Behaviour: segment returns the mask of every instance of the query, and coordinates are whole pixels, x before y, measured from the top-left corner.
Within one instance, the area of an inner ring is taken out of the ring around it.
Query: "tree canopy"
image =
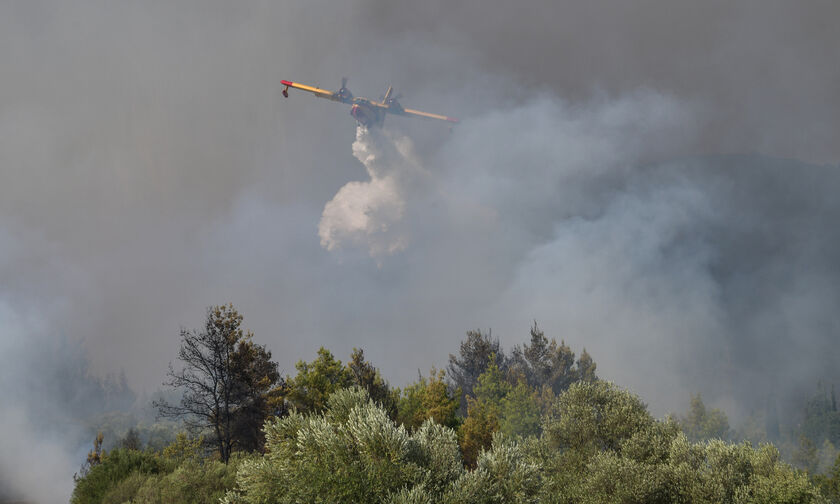
[[[184,392],[180,405],[157,403],[162,413],[176,416],[198,431],[178,434],[166,447],[143,446],[142,429],[128,428],[106,452],[100,432],[76,482],[72,504],[219,502],[237,504],[317,502],[322,503],[459,504],[538,503],[816,503],[840,501],[840,456],[831,441],[835,400],[824,392],[806,404],[798,444],[785,447],[788,459],[804,470],[786,464],[774,444],[730,443],[734,434],[723,411],[707,408],[699,394],[693,395],[687,413],[656,420],[640,397],[595,375],[595,363],[585,349],[577,360],[568,344],[547,338],[534,323],[529,340],[506,358],[498,341],[477,331],[468,333],[458,356],[450,356],[450,373],[435,369],[399,390],[391,387],[361,349],[354,349],[346,364],[322,347],[312,361],[299,360],[295,376],[279,377],[268,350],[252,342],[252,334],[242,329],[242,316],[230,305],[210,308],[203,331],[181,331],[180,369],[170,369],[168,384]],[[200,433],[207,435],[214,449],[209,452]],[[823,439],[818,446],[808,434]],[[464,394],[457,383],[470,389]]]
[[[184,392],[179,404],[171,404],[164,400],[155,402],[161,416],[179,417],[192,429],[210,431],[210,439],[216,446],[222,460],[226,463],[235,448],[254,450],[262,444],[261,425],[270,412],[266,395],[280,379],[276,363],[271,361],[271,352],[252,341],[253,334],[242,329],[243,316],[230,304],[208,308],[204,331],[181,330],[181,344],[178,355],[182,366],[176,370],[171,364],[166,385]]]

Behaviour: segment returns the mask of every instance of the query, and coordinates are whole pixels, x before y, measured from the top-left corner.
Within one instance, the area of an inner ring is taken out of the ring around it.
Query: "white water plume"
[[[355,181],[345,184],[329,202],[325,205],[319,225],[319,233],[322,247],[332,251],[340,248],[345,244],[367,248],[372,258],[396,253],[407,248],[410,236],[402,222],[406,213],[407,185],[423,172],[413,152],[413,146],[408,138],[378,129],[369,129],[359,125],[352,153],[365,167],[370,177],[370,181]]]

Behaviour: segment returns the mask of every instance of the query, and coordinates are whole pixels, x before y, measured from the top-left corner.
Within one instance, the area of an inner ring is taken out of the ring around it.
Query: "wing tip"
[[[291,81],[283,80],[281,80],[281,84],[283,85],[287,85],[287,86],[295,84]]]

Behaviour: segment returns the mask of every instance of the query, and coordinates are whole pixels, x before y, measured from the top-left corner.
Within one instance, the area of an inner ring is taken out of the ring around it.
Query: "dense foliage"
[[[158,452],[122,449],[115,449],[110,452],[83,477],[78,480],[71,499],[71,504],[86,504],[90,503],[117,504],[127,502],[147,504],[173,504],[217,502],[235,483],[236,471],[245,456],[234,454],[226,465],[220,461],[197,456],[183,457]]]
[[[506,356],[497,341],[480,332],[469,332],[458,356],[450,356],[449,369],[455,378],[438,369],[401,389],[392,389],[358,348],[345,365],[323,347],[312,362],[299,361],[296,376],[272,377],[273,386],[251,387],[249,404],[260,404],[258,416],[265,419],[257,444],[237,443],[225,457],[213,427],[203,431],[210,439],[181,433],[165,447],[145,445],[139,431],[130,429],[106,452],[100,433],[77,480],[71,503],[176,503],[223,502],[229,504],[297,503],[596,503],[610,502],[689,503],[799,503],[840,502],[840,459],[833,447],[836,404],[825,392],[809,402],[800,434],[802,439],[789,456],[799,469],[784,462],[778,448],[768,443],[732,442],[737,436],[723,411],[706,407],[699,395],[693,396],[687,413],[658,420],[637,396],[596,376],[594,360],[584,351],[578,359],[565,343],[547,339],[534,324],[529,342]],[[225,314],[235,314],[236,329],[242,319],[231,307]],[[254,346],[263,357],[271,355],[263,348]],[[822,443],[818,448],[810,436]]]
[[[455,432],[428,419],[413,433],[391,420],[384,409],[372,401],[364,389],[354,388],[339,391],[330,396],[328,407],[324,413],[304,415],[296,412],[266,424],[267,452],[262,458],[244,463],[237,476],[239,490],[228,495],[228,501],[252,503],[274,502],[281,503],[389,502],[404,490],[419,492],[436,500],[463,471]]]

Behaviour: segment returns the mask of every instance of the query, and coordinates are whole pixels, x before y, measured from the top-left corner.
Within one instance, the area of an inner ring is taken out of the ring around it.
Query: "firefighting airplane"
[[[446,121],[457,124],[457,119],[441,115],[405,108],[398,102],[399,96],[392,96],[392,87],[389,87],[381,102],[355,96],[346,88],[347,78],[342,78],[341,88],[334,92],[282,79],[280,83],[286,87],[282,91],[283,96],[288,98],[288,91],[290,87],[313,93],[317,97],[352,105],[350,112],[358,123],[366,127],[381,127],[387,113],[398,115]]]

